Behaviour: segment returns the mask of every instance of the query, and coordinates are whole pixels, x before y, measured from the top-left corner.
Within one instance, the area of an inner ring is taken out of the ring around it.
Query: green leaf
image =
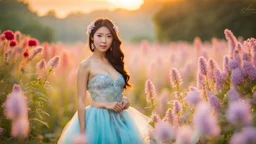
[[[48,123],[37,118],[34,118],[31,120],[39,122],[44,125],[48,128],[49,128],[49,127]]]

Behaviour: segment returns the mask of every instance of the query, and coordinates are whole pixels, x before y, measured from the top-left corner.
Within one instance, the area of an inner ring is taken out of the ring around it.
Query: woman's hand
[[[127,97],[124,96],[122,99],[121,103],[122,105],[122,109],[128,109],[130,105],[130,103]]]
[[[120,112],[124,109],[122,109],[122,105],[121,102],[107,102],[105,106],[106,109],[114,110],[116,112]]]

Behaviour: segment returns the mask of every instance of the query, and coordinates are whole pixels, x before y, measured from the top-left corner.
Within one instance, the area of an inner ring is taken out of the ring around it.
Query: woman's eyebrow
[[[104,34],[102,33],[98,32],[100,33],[96,33],[99,34]],[[112,33],[108,33],[105,35],[107,35]]]

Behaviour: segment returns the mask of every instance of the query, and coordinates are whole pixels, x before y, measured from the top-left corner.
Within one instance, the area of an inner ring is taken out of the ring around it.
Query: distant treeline
[[[224,29],[228,28],[237,36],[241,36],[245,38],[256,37],[256,0],[180,0],[174,3],[168,3],[163,6],[153,17],[156,28],[156,36],[159,41],[171,41],[184,40],[191,41],[197,36],[204,40],[209,40],[213,37],[224,38]]]
[[[42,42],[45,41],[52,42],[54,39],[54,31],[51,27],[44,25],[40,22],[39,17],[28,9],[28,4],[23,2],[20,2],[16,0],[0,0],[0,31],[4,31],[8,29],[14,31],[18,30],[25,34],[38,39]]]

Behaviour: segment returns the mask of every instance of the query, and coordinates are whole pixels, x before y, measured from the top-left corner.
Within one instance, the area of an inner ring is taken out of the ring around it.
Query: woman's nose
[[[106,42],[106,38],[104,37],[103,36],[101,41],[103,42]]]

